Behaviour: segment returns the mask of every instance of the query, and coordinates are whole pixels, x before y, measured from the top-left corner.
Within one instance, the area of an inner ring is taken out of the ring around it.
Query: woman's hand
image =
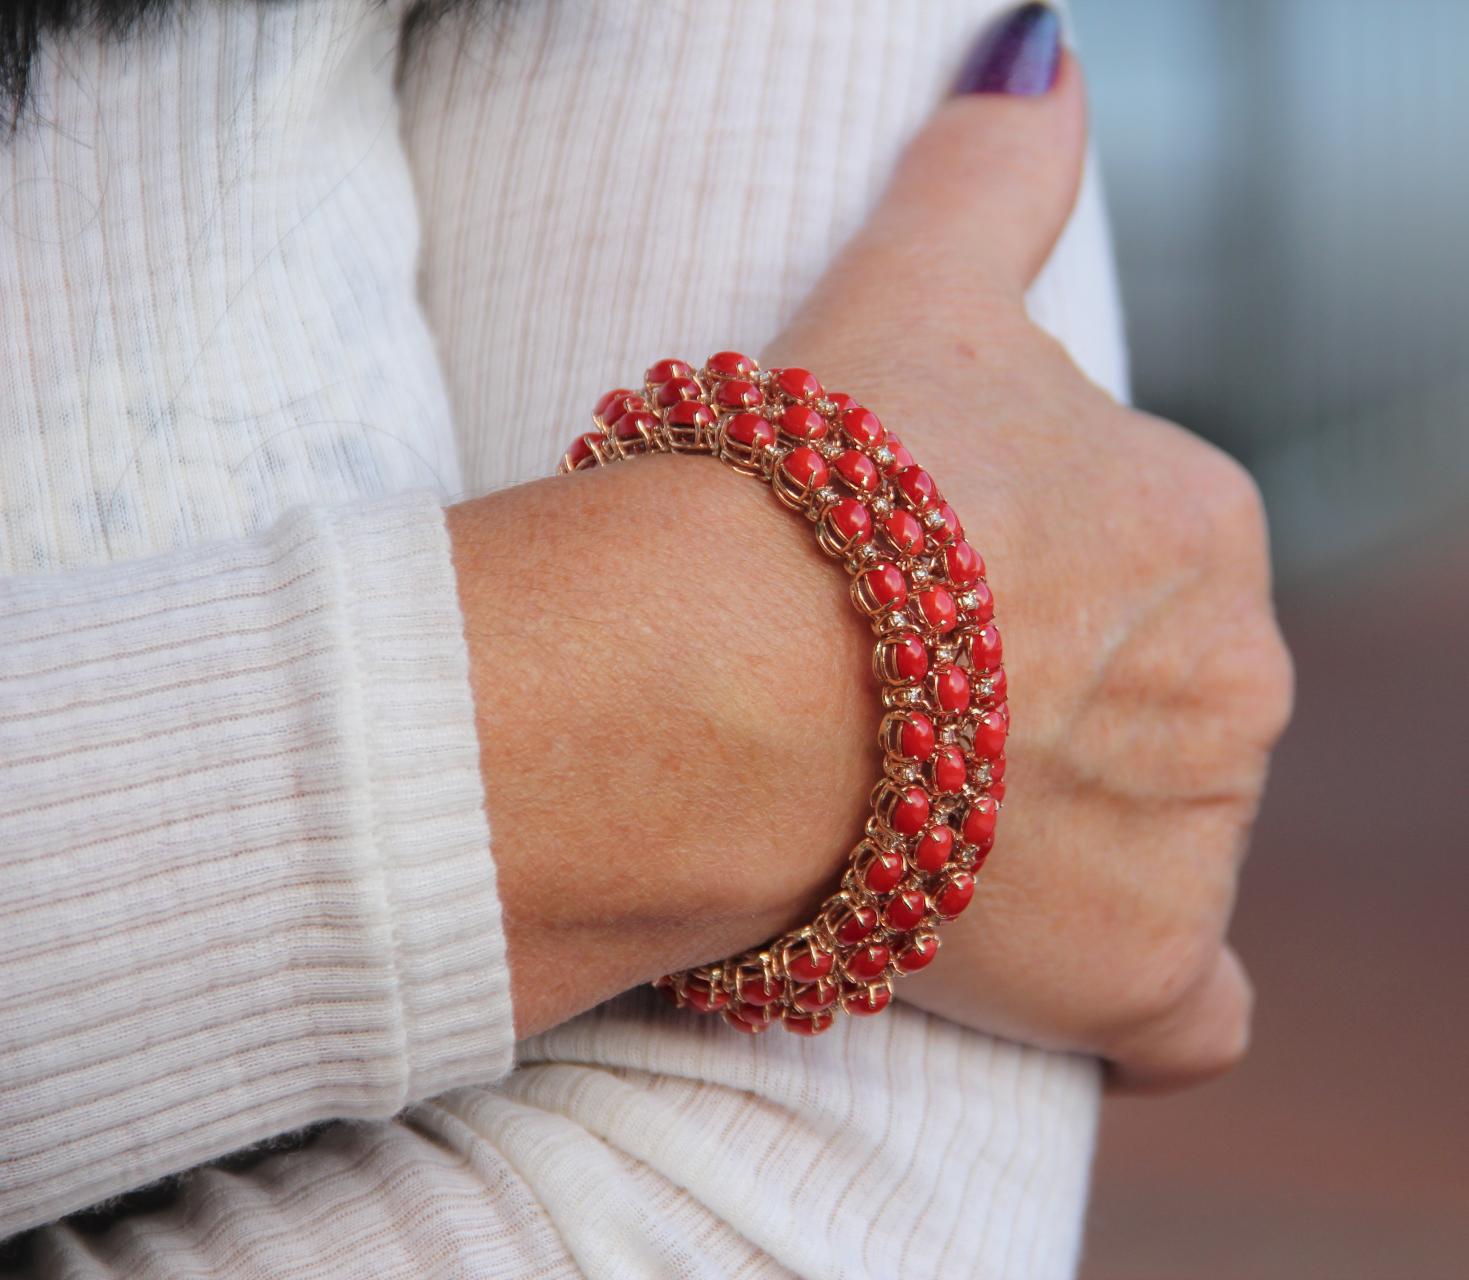
[[[764,355],[767,364],[801,364],[877,411],[934,474],[988,563],[1000,610],[1014,719],[1000,838],[969,913],[946,929],[939,961],[898,988],[899,996],[983,1030],[1107,1057],[1124,1086],[1163,1087],[1206,1077],[1234,1064],[1246,1046],[1251,996],[1240,962],[1224,942],[1241,857],[1264,783],[1268,753],[1288,720],[1292,671],[1272,614],[1265,519],[1251,478],[1227,456],[1175,426],[1119,406],[1089,382],[1024,312],[1023,292],[1051,249],[1074,201],[1085,141],[1080,70],[1067,57],[1054,90],[1040,97],[962,96],[945,104],[907,153],[880,207],[824,279],[795,321]]]
[[[968,914],[946,929],[939,961],[899,986],[899,996],[984,1030],[1109,1058],[1121,1083],[1145,1088],[1187,1082],[1230,1066],[1246,1044],[1250,997],[1241,966],[1223,942],[1240,858],[1290,698],[1291,670],[1272,617],[1264,523],[1256,488],[1236,463],[1179,428],[1117,406],[1024,313],[1023,292],[1068,216],[1085,133],[1079,71],[1068,58],[1055,88],[1042,98],[969,97],[949,101],[913,145],[882,204],[765,359],[803,365],[877,410],[934,472],[988,561],[1001,609],[1015,718],[1001,836]],[[808,527],[710,460],[655,458],[513,489],[451,509],[520,1036],[530,1035],[643,980],[751,947],[808,918],[836,880],[878,772],[870,632],[849,607],[843,577],[816,551]]]

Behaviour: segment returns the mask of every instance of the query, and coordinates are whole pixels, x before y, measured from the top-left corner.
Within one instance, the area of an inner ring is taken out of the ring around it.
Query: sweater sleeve
[[[535,1278],[539,1280],[727,1280],[734,1276],[818,1280],[1068,1280],[1075,1273],[1097,1100],[1095,1062],[986,1038],[900,1003],[877,1019],[844,1019],[817,1040],[787,1035],[737,1036],[716,1020],[689,1017],[643,986],[518,1045],[518,1069],[495,1086],[454,1089],[385,1121],[326,1127],[302,1149],[266,1155],[244,1170],[202,1169],[142,1213],[102,1222],[56,1224],[27,1239],[16,1260],[15,1280],[298,1280]]]
[[[296,1127],[333,1117],[378,1118],[453,1086],[501,1078],[512,1066],[513,1026],[503,934],[481,784],[463,627],[441,507],[429,493],[345,505],[294,509],[261,535],[114,566],[0,581],[0,1238]]]

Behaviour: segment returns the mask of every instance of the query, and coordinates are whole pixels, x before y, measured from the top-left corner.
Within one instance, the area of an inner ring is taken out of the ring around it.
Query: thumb
[[[1080,180],[1086,132],[1082,79],[1078,65],[1061,47],[1060,17],[1046,4],[1028,3],[1001,18],[985,32],[967,60],[954,90],[908,147],[887,190],[860,238],[870,247],[897,252],[941,295],[957,288],[1019,295],[1033,280],[1053,248],[1072,210]]]

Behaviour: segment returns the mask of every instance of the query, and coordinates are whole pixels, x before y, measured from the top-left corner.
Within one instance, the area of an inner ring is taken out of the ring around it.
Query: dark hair
[[[111,36],[120,36],[161,12],[171,0],[9,0],[0,5],[0,116],[7,116],[12,125],[17,121],[26,97],[32,66],[43,38],[51,33],[73,29],[90,28]]]
[[[26,101],[32,69],[43,40],[49,35],[72,30],[89,30],[107,38],[120,38],[163,17],[171,9],[202,2],[198,0],[0,0],[0,123],[12,129],[19,123]],[[405,18],[403,32],[405,42],[423,26],[474,0],[416,0]],[[278,3],[282,0],[259,0],[263,3]]]

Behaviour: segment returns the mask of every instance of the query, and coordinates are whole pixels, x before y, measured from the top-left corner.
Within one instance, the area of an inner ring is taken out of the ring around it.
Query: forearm
[[[600,474],[553,478],[449,509],[472,664],[487,802],[492,816],[519,1035],[540,1031],[640,981],[754,946],[807,916],[828,891],[860,829],[862,804],[879,761],[870,715],[870,634],[851,611],[842,580],[786,510],[710,459],[650,458]]]

